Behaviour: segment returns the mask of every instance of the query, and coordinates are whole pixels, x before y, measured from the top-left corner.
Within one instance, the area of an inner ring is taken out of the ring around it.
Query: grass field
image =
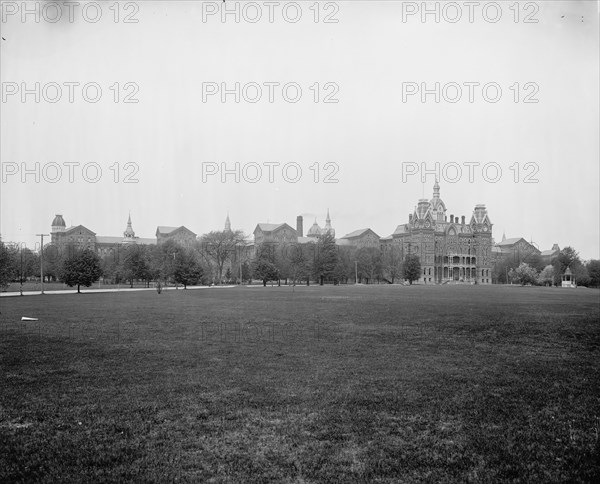
[[[595,290],[496,286],[313,286],[296,288],[246,287],[177,291],[58,295],[1,298],[0,322],[0,482],[490,482],[600,482],[600,293]],[[38,322],[20,322],[21,316],[38,317]]]

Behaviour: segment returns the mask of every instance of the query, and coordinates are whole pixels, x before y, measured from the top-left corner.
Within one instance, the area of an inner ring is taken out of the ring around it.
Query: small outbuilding
[[[562,276],[562,281],[561,286],[564,287],[570,287],[575,288],[576,286],[575,279],[569,267],[567,267],[567,268]]]

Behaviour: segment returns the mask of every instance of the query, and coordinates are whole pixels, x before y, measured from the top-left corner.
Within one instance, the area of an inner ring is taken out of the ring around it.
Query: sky
[[[0,231],[3,242],[23,242],[34,249],[39,233],[49,233],[54,214],[62,214],[68,226],[82,224],[101,236],[121,236],[130,213],[136,235],[153,238],[158,225],[185,226],[199,235],[223,228],[228,212],[233,227],[251,235],[258,222],[296,224],[296,216],[303,215],[305,233],[315,220],[323,227],[328,208],[338,237],[367,226],[384,238],[406,221],[421,197],[430,198],[437,175],[448,214],[470,218],[476,204],[486,204],[495,239],[523,237],[545,251],[555,244],[574,247],[583,259],[600,258],[599,45],[599,5],[598,1],[484,2],[473,8],[466,2],[426,2],[424,15],[422,2],[381,1],[209,2],[187,1],[93,2],[2,2],[0,65],[2,96],[0,123],[2,175],[0,198]]]

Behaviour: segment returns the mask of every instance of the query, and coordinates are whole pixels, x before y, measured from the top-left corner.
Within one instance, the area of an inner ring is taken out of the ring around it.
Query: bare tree
[[[245,236],[243,232],[238,230],[236,231],[225,230],[223,231],[213,231],[202,236],[201,243],[201,252],[209,261],[215,265],[218,276],[218,283],[222,282],[223,269],[226,263],[234,258],[238,245],[244,242]]]

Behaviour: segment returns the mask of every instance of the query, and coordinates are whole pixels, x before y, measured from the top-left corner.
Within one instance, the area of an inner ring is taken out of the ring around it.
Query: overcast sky
[[[431,198],[435,174],[429,174],[423,184],[415,169],[440,167],[441,196],[450,214],[470,218],[475,204],[486,204],[496,238],[522,236],[546,250],[555,243],[574,246],[584,259],[600,258],[599,85],[598,1],[521,2],[518,9],[510,2],[483,2],[471,12],[465,2],[439,5],[439,23],[431,13],[422,19],[421,3],[393,1],[285,2],[224,2],[178,1],[102,2],[84,8],[86,1],[75,6],[71,23],[67,5],[44,6],[47,2],[26,2],[41,15],[37,23],[33,13],[22,16],[22,2],[2,2],[1,78],[2,82],[1,157],[3,174],[0,211],[2,240],[35,244],[35,233],[49,233],[54,214],[62,214],[68,226],[82,224],[100,235],[121,236],[130,211],[136,236],[153,237],[158,225],[186,226],[198,234],[222,229],[228,211],[233,227],[251,234],[258,222],[295,224],[296,215],[304,215],[305,233],[316,217],[322,227],[328,207],[338,236],[366,227],[385,237],[406,220],[421,197]],[[240,103],[232,92],[221,99],[221,86],[234,91],[240,82]],[[222,18],[222,9],[239,9],[239,23],[233,13]],[[433,90],[422,102],[421,87]],[[440,103],[435,102],[435,83],[439,83]],[[73,83],[73,102],[69,102],[69,83]],[[232,171],[221,179],[223,166]]]

